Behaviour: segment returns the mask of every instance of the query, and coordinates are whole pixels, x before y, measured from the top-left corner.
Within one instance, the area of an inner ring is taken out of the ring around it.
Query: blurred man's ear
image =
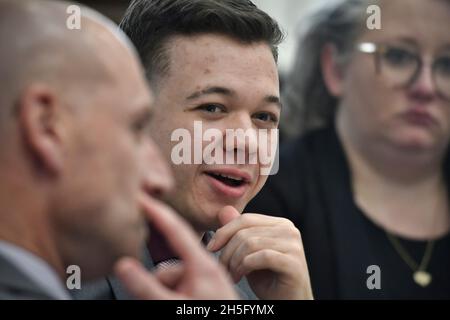
[[[58,129],[61,110],[61,106],[55,93],[48,85],[33,84],[26,88],[21,94],[18,107],[19,109],[19,131],[27,151],[40,169],[52,174],[57,174],[62,168],[62,151]]]
[[[329,43],[324,46],[321,53],[321,69],[326,86],[331,95],[336,97],[340,97],[342,93],[343,79],[341,69],[338,64],[336,58],[337,50],[334,45]]]

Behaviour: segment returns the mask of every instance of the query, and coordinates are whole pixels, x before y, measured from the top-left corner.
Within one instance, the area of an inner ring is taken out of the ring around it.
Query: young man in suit
[[[283,36],[276,22],[248,0],[135,0],[130,5],[120,25],[135,45],[144,64],[147,77],[155,93],[155,112],[150,127],[150,134],[160,145],[175,174],[175,189],[163,198],[190,223],[209,250],[215,254],[238,285],[242,297],[266,299],[305,299],[312,298],[308,272],[299,232],[289,220],[250,213],[241,215],[245,206],[261,189],[268,177],[260,160],[253,163],[248,159],[261,150],[261,141],[252,136],[238,138],[234,146],[214,145],[213,158],[220,152],[235,159],[241,152],[246,160],[241,164],[209,162],[203,157],[210,141],[199,140],[195,128],[219,132],[213,144],[226,141],[227,132],[240,130],[253,132],[277,130],[281,109],[277,68],[277,47]],[[164,240],[154,232],[146,252],[148,268],[159,268],[176,263],[178,257],[165,246]],[[126,294],[113,278],[84,289],[79,298],[125,298]],[[200,152],[200,161],[180,162],[175,151],[183,134],[194,138],[183,152]],[[270,134],[262,140],[270,146],[273,141]]]

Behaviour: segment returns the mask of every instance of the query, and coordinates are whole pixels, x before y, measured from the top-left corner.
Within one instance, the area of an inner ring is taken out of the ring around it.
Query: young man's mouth
[[[211,186],[219,195],[232,198],[239,198],[243,196],[246,192],[250,184],[251,180],[251,176],[247,173],[237,169],[231,168],[225,169],[218,169],[205,171]]]

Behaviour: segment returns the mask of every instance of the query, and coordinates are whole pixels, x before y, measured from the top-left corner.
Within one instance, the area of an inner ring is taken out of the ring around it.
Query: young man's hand
[[[219,219],[222,225],[208,245],[208,249],[213,252],[222,250],[220,260],[229,271],[235,282],[246,276],[251,288],[260,299],[313,299],[309,275],[300,233],[293,223],[286,219],[256,214],[248,214],[241,215],[234,207],[226,206],[219,214]]]

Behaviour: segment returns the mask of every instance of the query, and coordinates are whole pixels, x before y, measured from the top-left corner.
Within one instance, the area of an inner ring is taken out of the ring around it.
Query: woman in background
[[[450,135],[450,0],[343,0],[313,13],[303,34],[295,68],[286,84],[285,100],[291,125],[286,132],[293,133],[293,128],[302,130],[301,137],[284,146],[281,154],[279,174],[269,178],[266,186],[249,207],[247,212],[261,212],[290,218],[301,231],[316,299],[349,299],[450,298],[450,269],[449,168],[447,158]],[[369,30],[366,22],[371,16],[366,12],[370,4],[381,7],[381,30]]]

